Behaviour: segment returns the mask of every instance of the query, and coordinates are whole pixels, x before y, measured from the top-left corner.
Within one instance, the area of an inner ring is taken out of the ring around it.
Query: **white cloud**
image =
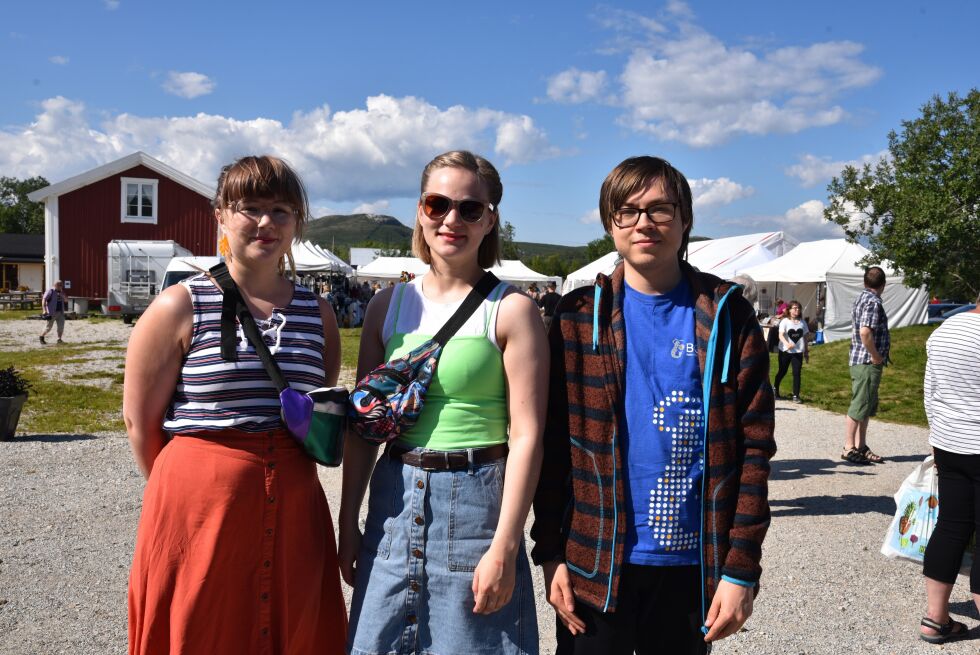
[[[203,74],[195,72],[184,72],[170,71],[162,87],[167,93],[189,99],[212,93],[215,87],[215,82],[210,78]]]
[[[548,82],[547,95],[554,102],[574,104],[599,100],[607,82],[607,75],[605,71],[581,71],[574,67],[552,76]]]
[[[698,26],[687,3],[671,1],[659,22],[628,11],[608,9],[595,18],[600,25],[613,33],[612,46],[601,49],[607,54],[628,52],[627,61],[616,78],[617,88],[604,95],[616,98],[623,110],[618,123],[632,130],[697,147],[715,146],[737,136],[797,132],[808,128],[835,124],[846,118],[846,110],[834,101],[843,91],[868,86],[880,77],[881,70],[861,61],[863,45],[848,41],[831,41],[771,48],[757,43],[748,45],[727,43]],[[555,92],[562,99],[579,97],[573,68],[550,79],[549,96],[557,79],[563,82]],[[628,42],[629,49],[618,46]]]
[[[890,158],[889,150],[883,150],[874,154],[864,155],[857,159],[845,161],[841,160],[834,161],[829,157],[820,157],[810,154],[805,154],[799,157],[799,163],[789,167],[785,171],[787,175],[798,178],[804,187],[811,187],[823,183],[828,183],[833,177],[838,176],[845,166],[849,165],[859,168],[868,163],[872,164],[872,168],[879,160]]]
[[[60,55],[57,55],[49,57],[49,62],[58,65],[65,65],[69,63],[69,57]]]
[[[844,236],[843,229],[835,223],[826,220],[823,215],[825,204],[819,200],[809,200],[787,211],[780,224],[780,228],[801,241],[834,238],[840,238]]]
[[[579,222],[583,224],[601,224],[601,218],[599,209],[596,208],[582,215],[579,219]]]
[[[360,204],[353,208],[350,213],[355,214],[384,214],[389,208],[390,204],[388,200],[381,200]]]
[[[113,11],[118,9],[120,5],[120,0],[103,0],[103,4],[107,10]]]
[[[743,198],[751,196],[754,192],[754,188],[750,186],[744,186],[725,177],[715,179],[705,178],[689,180],[693,196],[694,206],[698,208],[726,205]]]
[[[436,154],[452,149],[467,149],[482,153],[500,166],[544,159],[558,153],[530,117],[482,108],[473,109],[458,105],[443,109],[414,97],[397,98],[382,95],[369,97],[364,108],[332,112],[328,105],[295,114],[288,123],[261,117],[247,120],[202,113],[191,116],[145,117],[128,114],[110,115],[97,125],[90,122],[84,104],[61,97],[47,99],[30,125],[0,129],[0,170],[15,176],[43,175],[53,182],[141,150],[202,181],[213,183],[221,166],[240,156],[251,153],[270,153],[284,157],[300,172],[313,198],[318,200],[366,202],[415,194],[422,168]]]

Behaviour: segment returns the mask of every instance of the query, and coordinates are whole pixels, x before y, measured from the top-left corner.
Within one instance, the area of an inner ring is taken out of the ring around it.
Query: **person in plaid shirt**
[[[883,368],[888,360],[890,340],[886,314],[881,297],[886,281],[885,272],[879,267],[869,267],[864,276],[865,289],[856,300],[852,309],[852,332],[849,356],[849,368],[852,385],[852,399],[847,413],[845,431],[845,443],[841,458],[852,463],[863,464],[880,463],[885,460],[870,449],[865,441],[869,419],[876,414],[878,402],[878,391]]]

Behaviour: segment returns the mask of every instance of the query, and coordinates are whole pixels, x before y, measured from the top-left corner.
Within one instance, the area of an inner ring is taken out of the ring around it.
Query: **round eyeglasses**
[[[615,225],[620,228],[627,228],[635,226],[639,222],[640,214],[646,214],[652,223],[657,224],[664,224],[672,222],[676,213],[677,203],[659,203],[650,206],[644,209],[629,207],[620,208],[612,212],[612,220]]]
[[[441,194],[430,192],[422,193],[420,201],[423,212],[429,218],[435,220],[444,219],[454,207],[460,219],[468,223],[476,223],[481,220],[487,208],[494,211],[494,204],[472,199],[455,200]]]
[[[268,215],[272,222],[280,225],[285,224],[296,217],[297,213],[295,209],[289,205],[280,203],[276,203],[271,205],[265,205],[251,201],[243,200],[233,204],[231,208],[234,212],[247,218],[257,223],[261,221],[264,216]]]

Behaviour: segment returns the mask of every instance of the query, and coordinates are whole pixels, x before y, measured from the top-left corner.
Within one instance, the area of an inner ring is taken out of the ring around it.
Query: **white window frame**
[[[157,224],[159,212],[158,199],[158,193],[159,179],[121,177],[121,223]],[[142,185],[150,185],[152,188],[152,215],[148,217],[146,216],[132,216],[128,215],[127,189],[127,184],[135,184],[140,185],[139,207],[142,207]]]

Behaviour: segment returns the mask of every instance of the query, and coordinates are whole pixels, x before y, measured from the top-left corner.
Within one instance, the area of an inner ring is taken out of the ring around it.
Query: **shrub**
[[[4,369],[0,369],[0,397],[10,397],[22,395],[26,395],[31,387],[31,385],[12,365]]]

